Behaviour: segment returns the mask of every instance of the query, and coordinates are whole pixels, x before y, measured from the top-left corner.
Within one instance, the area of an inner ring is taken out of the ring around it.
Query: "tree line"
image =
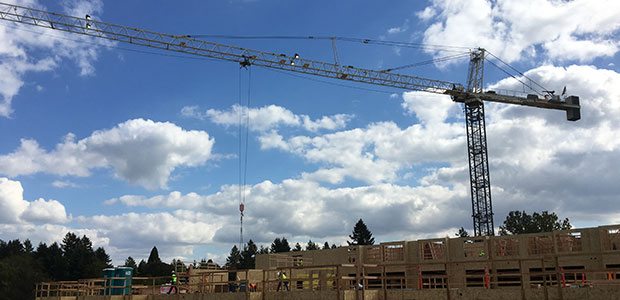
[[[103,247],[93,249],[91,240],[85,236],[80,237],[73,233],[69,232],[65,236],[60,244],[55,242],[50,245],[39,243],[35,250],[30,240],[26,239],[23,243],[18,239],[7,241],[0,240],[0,299],[33,299],[35,283],[50,281],[75,280],[85,278],[101,278],[102,269],[112,266],[110,258]]]

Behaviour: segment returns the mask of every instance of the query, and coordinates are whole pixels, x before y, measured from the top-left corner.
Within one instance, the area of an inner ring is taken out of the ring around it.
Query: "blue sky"
[[[238,150],[245,147],[245,125],[239,130],[239,114],[249,117],[246,189],[245,237],[266,245],[276,237],[287,237],[288,241],[344,244],[355,222],[362,217],[380,242],[452,235],[461,227],[472,229],[464,122],[461,107],[444,96],[295,75],[256,67],[241,69],[234,63],[184,57],[159,51],[9,23],[0,22],[0,130],[0,239],[28,238],[49,243],[60,240],[68,230],[88,235],[97,246],[104,246],[118,265],[128,256],[144,258],[155,245],[164,259],[182,258],[188,261],[211,258],[222,263],[231,246],[238,242],[239,163],[247,157]],[[98,20],[173,34],[267,36],[337,36],[408,42],[425,47],[396,47],[337,41],[340,64],[373,69],[387,69],[451,55],[430,46],[484,47],[546,87],[582,97],[582,121],[567,122],[563,112],[487,103],[487,130],[496,227],[510,210],[553,211],[580,227],[619,223],[620,214],[615,208],[618,192],[620,104],[618,61],[620,7],[613,1],[393,1],[208,1],[162,2],[142,1],[62,1],[60,5],[30,0],[18,4],[81,16],[88,13]],[[330,40],[213,38],[209,40],[275,53],[298,54],[313,60],[335,61]],[[467,59],[404,69],[402,73],[461,83],[465,83]],[[487,63],[485,82],[486,88],[522,90],[518,82]]]

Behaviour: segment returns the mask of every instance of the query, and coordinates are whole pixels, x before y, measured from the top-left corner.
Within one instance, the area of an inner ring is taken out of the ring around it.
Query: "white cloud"
[[[70,181],[56,180],[52,182],[52,186],[58,188],[74,188],[79,187],[78,185]]]
[[[295,136],[287,138],[272,132],[259,140],[263,149],[277,149],[295,154],[304,158],[310,162],[319,164],[322,168],[312,173],[304,173],[304,178],[335,183],[341,182],[346,178],[351,178],[368,183],[393,182],[398,179],[398,171],[423,163],[442,162],[453,162],[463,159],[465,154],[465,144],[464,129],[461,124],[448,124],[440,122],[448,115],[448,111],[453,108],[452,102],[446,105],[440,105],[430,110],[415,107],[423,122],[404,129],[399,128],[394,122],[386,122],[371,124],[366,127],[326,134],[313,137],[303,136]],[[418,94],[408,94],[404,96],[412,103],[417,100]],[[434,96],[425,103],[426,107],[432,107]],[[435,112],[438,117],[430,115]],[[438,101],[446,100],[442,98]]]
[[[48,223],[65,223],[69,221],[69,218],[66,213],[65,207],[59,202],[55,200],[49,200],[47,201],[41,198],[37,199],[37,200],[30,202],[28,208],[21,216],[24,220],[29,222]]]
[[[204,244],[211,241],[214,233],[219,227],[217,218],[207,218],[205,214],[184,210],[178,210],[172,213],[163,212],[161,213],[129,213],[111,216],[101,215],[89,217],[80,217],[79,221],[88,228],[99,228],[106,236],[111,238],[112,245],[116,247],[139,247],[144,244],[150,244],[154,243],[174,245]]]
[[[0,178],[0,224],[21,224],[34,222],[37,223],[49,223],[56,224],[68,222],[70,218],[66,213],[65,208],[61,203],[55,200],[45,200],[41,198],[30,202],[23,199],[23,189],[21,182],[11,180],[7,178]]]
[[[297,127],[301,127],[309,131],[314,132],[322,130],[335,130],[344,128],[353,116],[345,114],[338,114],[330,116],[324,116],[319,119],[313,120],[308,115],[297,115],[285,108],[275,105],[270,105],[257,108],[249,108],[235,104],[229,110],[225,111],[210,109],[205,112],[201,112],[197,106],[187,106],[182,108],[181,112],[182,116],[195,118],[203,120],[208,118],[213,122],[219,125],[230,126],[239,126],[240,123],[245,124],[248,120],[250,129],[256,131],[265,132],[282,126]],[[249,120],[246,119],[249,113]]]
[[[211,157],[211,151],[214,141],[206,131],[187,131],[171,123],[139,119],[135,119],[119,124],[115,128],[93,132],[89,137],[76,141],[74,134],[70,134],[50,152],[41,148],[36,141],[23,139],[19,148],[10,154],[0,156],[0,173],[12,176],[26,175],[41,172],[65,176],[89,176],[93,168],[112,168],[116,176],[133,184],[137,184],[147,188],[165,187],[174,168],[186,166],[190,167],[202,165]]]
[[[431,45],[451,45],[473,47],[483,47],[507,61],[511,62],[535,55],[537,47],[541,47],[548,58],[557,61],[574,60],[587,63],[597,57],[612,56],[617,52],[620,45],[614,35],[620,27],[620,2],[604,0],[578,0],[570,1],[536,0],[512,1],[464,0],[444,1],[434,0],[431,5],[417,14],[422,20],[434,22],[424,31],[424,43]],[[431,51],[438,56],[446,56],[440,51]],[[437,12],[436,17],[433,12]]]
[[[303,127],[307,130],[312,132],[316,132],[322,129],[329,130],[335,130],[345,128],[351,117],[350,115],[342,114],[338,114],[331,116],[324,116],[321,118],[316,120],[312,120],[309,116],[303,115],[301,116]]]
[[[284,125],[287,126],[295,126],[299,125],[299,118],[292,112],[282,107],[275,105],[271,105],[258,108],[249,108],[234,104],[229,111],[223,111],[212,109],[207,110],[206,114],[210,119],[213,122],[219,125],[232,126],[239,126],[239,123],[245,124],[247,117],[249,113],[249,119],[250,129],[258,131],[263,131]]]
[[[181,115],[185,117],[191,118],[195,118],[201,120],[205,120],[207,117],[206,113],[204,113],[200,111],[198,106],[184,106],[181,110]]]
[[[431,125],[444,122],[449,116],[455,116],[458,106],[449,96],[418,91],[412,91],[403,93],[403,101],[402,106],[407,112],[415,114],[422,124]]]
[[[248,237],[258,242],[270,242],[277,236],[306,236],[318,241],[329,236],[344,238],[358,218],[363,217],[376,234],[388,235],[397,232],[407,232],[408,228],[415,227],[419,233],[432,232],[434,226],[446,221],[456,227],[459,218],[466,218],[469,214],[466,209],[453,209],[453,217],[442,216],[442,212],[459,202],[466,203],[464,186],[452,189],[436,186],[406,187],[384,184],[351,188],[325,188],[313,181],[301,180],[285,180],[277,184],[267,181],[262,182],[248,188],[246,198],[245,230]],[[119,241],[119,234],[124,243],[133,243],[135,239],[141,240],[158,238],[167,242],[190,243],[206,242],[229,243],[237,241],[238,225],[238,186],[224,186],[217,193],[206,195],[173,193],[148,198],[140,196],[122,196],[111,202],[124,204],[131,207],[140,206],[156,208],[178,209],[172,214],[165,213],[149,214],[126,214],[116,217],[97,216],[84,221],[115,234],[113,241]],[[145,233],[159,232],[157,238]]]
[[[393,27],[389,28],[387,31],[387,35],[394,35],[398,34],[403,33],[409,30],[409,19],[406,19],[401,26]]]
[[[0,116],[9,117],[13,113],[12,105],[13,98],[17,95],[24,84],[23,78],[26,74],[54,70],[63,60],[72,60],[77,64],[80,70],[80,75],[84,76],[93,75],[95,70],[92,62],[97,60],[100,47],[93,45],[94,38],[24,25],[12,24],[7,26],[0,26],[0,57],[2,62],[0,65]],[[65,12],[82,16],[87,13],[94,15],[101,13],[103,5],[101,1],[93,0],[89,1],[62,1]],[[19,5],[42,9],[46,9],[36,1],[14,1]],[[114,42],[106,41],[97,41],[97,44],[114,45]]]
[[[427,21],[433,18],[437,13],[435,9],[431,6],[428,6],[430,7],[427,7],[423,10],[416,13],[416,16],[423,21]]]
[[[0,178],[0,223],[16,223],[20,221],[19,217],[28,207],[29,203],[23,199],[23,189],[20,182],[10,180],[7,178]]]

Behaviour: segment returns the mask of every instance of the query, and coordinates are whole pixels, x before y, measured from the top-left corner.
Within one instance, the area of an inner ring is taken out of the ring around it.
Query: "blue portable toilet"
[[[115,277],[115,268],[105,268],[107,269],[103,269],[104,287],[104,295],[112,295],[112,290],[111,286],[113,285],[113,281],[112,278]]]
[[[117,277],[113,281],[114,288],[113,289],[112,295],[131,295],[132,289],[131,287],[132,283],[132,278],[133,268],[129,267],[116,267],[114,277]]]

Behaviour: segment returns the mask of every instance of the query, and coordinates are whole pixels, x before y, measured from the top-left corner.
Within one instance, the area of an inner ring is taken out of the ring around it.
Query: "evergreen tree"
[[[355,225],[352,232],[352,235],[348,235],[351,241],[347,241],[349,245],[374,245],[374,239],[371,233],[361,218],[359,220]]]
[[[162,262],[159,256],[157,247],[155,245],[150,252],[147,262],[144,265],[142,271],[138,266],[138,272],[143,276],[169,276],[173,270],[175,266]]]
[[[92,248],[92,244],[89,238],[84,235],[82,238],[78,237],[74,233],[68,232],[65,236],[61,245],[61,248],[63,252],[63,256],[66,262],[67,267],[64,280],[76,280],[84,278],[90,278],[99,277],[101,274],[101,270],[96,270],[94,264],[98,261]]]
[[[241,261],[241,254],[237,246],[235,245],[234,245],[231,250],[229,255],[226,261],[225,267],[230,270],[231,269],[239,269]]]
[[[320,249],[319,246],[310,240],[309,241],[306,246],[306,250],[308,251],[309,250],[316,250]]]
[[[5,241],[0,240],[0,259],[6,257],[20,254],[25,253],[24,247],[23,246],[21,242],[17,239],[9,241],[8,243],[3,242]]]
[[[147,263],[151,264],[152,263],[160,263],[162,262],[159,256],[157,247],[155,246],[154,246],[151,251],[148,258]]]
[[[332,244],[331,249],[335,249],[338,247],[334,244]]]
[[[34,255],[36,259],[43,269],[47,271],[50,280],[55,281],[61,280],[61,279],[66,277],[65,273],[67,266],[66,262],[63,256],[62,250],[56,242],[48,247],[46,244],[42,243],[39,244]]]
[[[23,244],[23,246],[25,253],[31,254],[33,251],[34,250],[31,241],[28,239],[26,239]]]
[[[469,233],[463,228],[465,227],[461,227],[457,233],[455,235],[458,237],[469,237]]]
[[[301,245],[297,242],[292,250],[292,251],[297,252],[302,251],[302,249]]]
[[[241,253],[241,260],[240,265],[241,269],[254,269],[255,265],[256,255],[258,251],[257,246],[254,242],[250,239],[247,244],[247,245],[244,246],[244,250]]]
[[[146,267],[147,263],[143,260],[141,260],[138,265],[137,272],[137,274],[140,274],[140,276],[146,276],[147,272]]]
[[[330,246],[328,242],[326,241],[324,244],[322,249],[324,250],[329,249],[330,249]]]
[[[283,237],[281,241],[281,249],[284,250],[279,252],[289,252],[291,251],[291,247],[290,247],[289,243],[285,237]]]
[[[133,270],[133,275],[136,276],[137,276],[138,272],[138,266],[135,261],[130,255],[125,261],[125,262],[123,266],[127,267],[131,267]]]
[[[269,248],[268,248],[263,245],[261,245],[258,252],[260,254],[268,254],[269,252]]]
[[[0,258],[0,299],[35,299],[34,288],[35,284],[44,281],[48,280],[44,271],[40,266],[32,255],[24,252]]]
[[[95,256],[99,262],[99,263],[104,267],[100,269],[113,267],[113,265],[111,263],[111,259],[109,255],[108,255],[103,247],[98,247],[95,251]]]
[[[274,239],[274,241],[271,245],[270,253],[274,253],[287,252],[291,251],[290,245],[285,237],[281,238],[283,239],[278,238]]]

